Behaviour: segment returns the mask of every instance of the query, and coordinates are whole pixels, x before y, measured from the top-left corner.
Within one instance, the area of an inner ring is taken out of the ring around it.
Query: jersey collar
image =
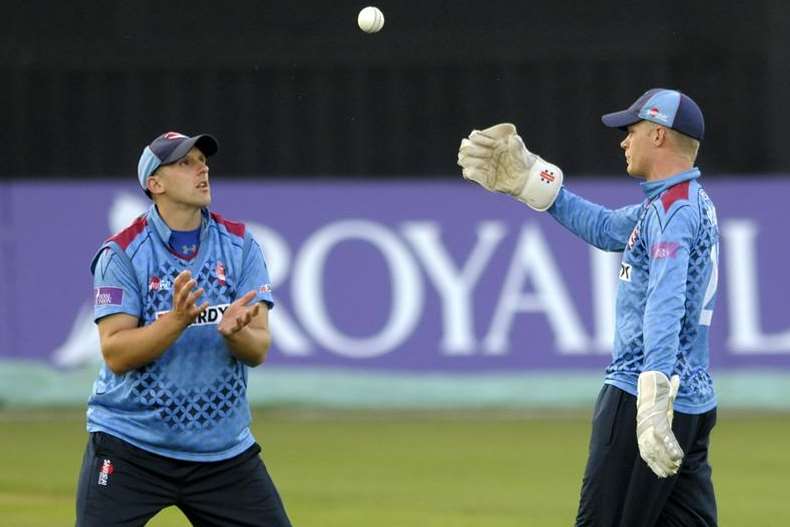
[[[167,245],[172,235],[172,231],[160,215],[155,205],[153,203],[148,212],[148,219],[153,226],[160,239]],[[207,225],[212,221],[208,208],[203,208],[201,211],[202,218],[201,223],[201,228],[200,239],[202,242],[208,232]]]
[[[665,190],[680,183],[700,177],[701,173],[697,166],[690,169],[679,173],[665,179],[654,181],[640,183],[644,192],[649,200],[654,199]]]

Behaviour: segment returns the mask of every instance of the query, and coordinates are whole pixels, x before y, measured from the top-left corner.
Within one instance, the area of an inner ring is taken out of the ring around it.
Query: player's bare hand
[[[203,288],[195,289],[197,282],[193,279],[190,271],[186,270],[180,273],[173,282],[173,298],[171,311],[171,315],[181,322],[185,327],[194,321],[197,316],[206,310],[209,304],[205,302],[200,305],[196,304],[197,300],[204,292]]]
[[[233,302],[223,314],[223,318],[218,327],[219,332],[226,337],[231,337],[240,331],[250,323],[260,311],[261,307],[260,302],[250,306],[246,305],[255,298],[256,293],[254,290],[248,292],[244,295]]]

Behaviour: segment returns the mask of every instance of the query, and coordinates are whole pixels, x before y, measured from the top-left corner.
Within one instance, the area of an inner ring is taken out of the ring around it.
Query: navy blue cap
[[[218,142],[212,135],[202,134],[190,137],[180,133],[171,131],[158,136],[153,142],[144,148],[138,163],[138,180],[141,186],[146,191],[146,181],[154,171],[161,166],[175,162],[182,158],[194,147],[198,148],[207,158],[218,151]]]
[[[704,136],[704,117],[698,105],[689,97],[679,91],[659,88],[654,88],[646,92],[641,96],[626,110],[603,115],[601,121],[608,127],[624,129],[641,120],[647,120],[668,127],[697,140],[702,140]]]

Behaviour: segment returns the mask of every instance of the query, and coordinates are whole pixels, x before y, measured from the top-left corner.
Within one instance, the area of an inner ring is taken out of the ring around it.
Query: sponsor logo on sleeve
[[[122,305],[124,293],[123,288],[113,287],[100,287],[94,289],[95,301],[95,305],[99,306],[114,305]]]
[[[263,294],[270,294],[272,290],[271,285],[272,284],[267,283],[262,285],[258,288],[258,293]]]
[[[675,258],[677,252],[680,246],[680,244],[676,242],[660,242],[653,245],[650,252],[652,259],[658,259]]]

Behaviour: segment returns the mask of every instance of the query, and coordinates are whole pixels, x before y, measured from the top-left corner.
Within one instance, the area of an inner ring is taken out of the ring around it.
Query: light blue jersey
[[[172,233],[153,206],[130,226],[105,242],[92,263],[95,289],[95,321],[118,312],[137,317],[141,326],[150,324],[171,308],[174,280],[181,271],[190,270],[198,288],[203,287],[206,294],[197,300],[198,306],[207,300],[209,306],[156,361],[118,376],[103,364],[88,403],[88,432],[106,432],[145,450],[173,458],[196,461],[215,461],[230,458],[242,452],[255,442],[249,429],[250,415],[246,394],[248,367],[232,356],[217,326],[229,304],[249,291],[256,290],[255,301],[273,305],[269,276],[261,249],[243,225],[204,210],[198,249],[191,257],[175,253],[168,245]]]
[[[675,409],[683,413],[700,414],[715,408],[716,400],[709,368],[709,332],[716,296],[718,272],[718,231],[715,207],[697,180],[701,173],[695,168],[664,180],[641,183],[647,198],[642,204],[611,210],[586,201],[563,188],[549,211],[555,219],[579,237],[602,250],[624,252],[620,267],[616,307],[616,331],[612,362],[607,369],[606,382],[635,395],[640,372],[658,370],[669,376],[677,373],[681,378]]]

